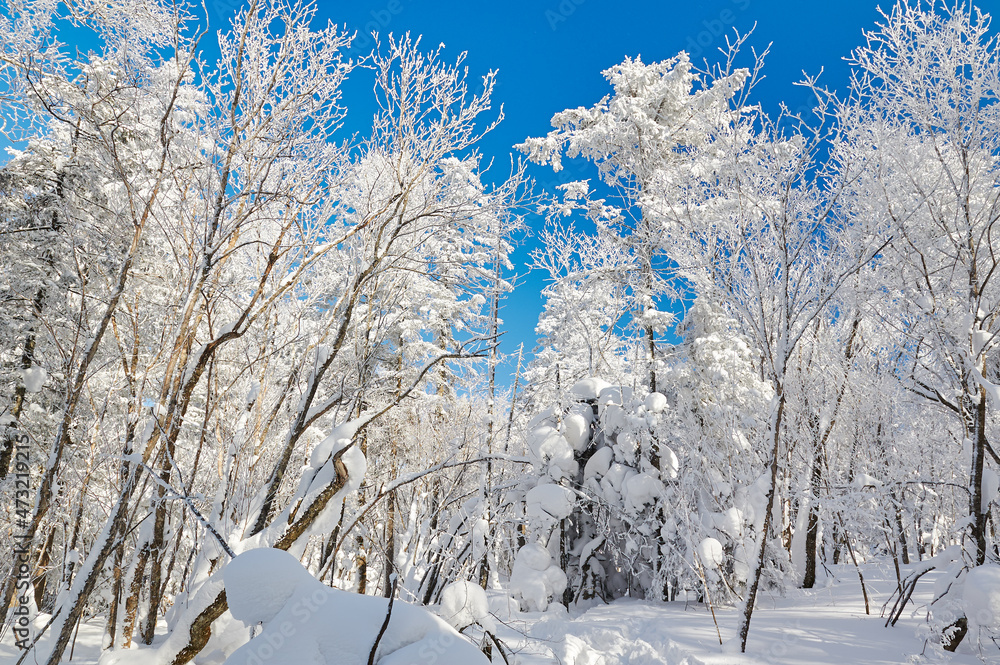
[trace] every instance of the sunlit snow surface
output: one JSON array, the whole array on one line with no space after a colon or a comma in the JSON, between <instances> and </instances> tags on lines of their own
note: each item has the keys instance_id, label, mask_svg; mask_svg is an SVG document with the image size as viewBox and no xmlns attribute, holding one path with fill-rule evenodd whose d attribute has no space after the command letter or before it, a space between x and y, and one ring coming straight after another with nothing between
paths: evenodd
<instances>
[{"instance_id":1,"label":"sunlit snow surface","mask_svg":"<svg viewBox=\"0 0 1000 665\"><path fill-rule=\"evenodd\" d=\"M365 665L387 614L387 600L329 588L311 576L292 555L276 549L258 549L239 555L223 572L232 616L249 626L262 624L260 633L228 658L225 665L259 665L264 662L303 665ZM407 665L420 662L433 662L442 665L478 665L487 662L477 649L440 618L419 607L400 601L394 603L389 623L379 642L376 661L385 665Z\"/></svg>"},{"instance_id":2,"label":"sunlit snow surface","mask_svg":"<svg viewBox=\"0 0 1000 665\"><path fill-rule=\"evenodd\" d=\"M785 599L762 593L753 619L747 655L722 653L710 612L702 605L680 601L663 604L629 600L566 611L555 605L543 613L499 611L505 600L495 592L490 598L500 639L514 651L510 665L773 665L893 665L940 662L967 665L982 663L968 637L956 654L935 653L930 659L915 658L924 648L924 613L912 611L928 603L936 572L922 578L912 605L894 628L884 628L878 612L896 585L890 567L864 566L873 616L866 616L856 573L852 566L835 566L839 580L817 590L792 590ZM325 660L289 660L277 656L261 661L275 665L302 665L313 662L332 665L366 662L368 650L384 616L385 600L326 590L331 594L310 623L299 626L299 643L325 635L353 642L352 653ZM81 626L72 664L95 665L103 628L97 622ZM451 629L418 609L398 602L394 610L405 624L433 631ZM459 665L482 663L473 653L465 653L456 660L422 658L417 654L410 660L386 657L380 663ZM735 634L737 614L733 608L715 608L723 640ZM0 646L0 665L13 665L17 658L10 635L6 633ZM306 581L295 593L309 595L326 587ZM984 634L986 663L996 651ZM290 594L282 607L290 613L295 600ZM272 604L264 602L257 611L268 615ZM355 660L361 651L365 660ZM256 580L270 586L263 577Z\"/></svg>"}]
</instances>

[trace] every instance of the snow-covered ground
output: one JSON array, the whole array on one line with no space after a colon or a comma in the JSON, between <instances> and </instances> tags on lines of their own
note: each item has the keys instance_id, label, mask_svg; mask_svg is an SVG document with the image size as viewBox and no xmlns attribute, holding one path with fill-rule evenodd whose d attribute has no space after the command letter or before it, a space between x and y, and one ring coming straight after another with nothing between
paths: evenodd
<instances>
[{"instance_id":1,"label":"snow-covered ground","mask_svg":"<svg viewBox=\"0 0 1000 665\"><path fill-rule=\"evenodd\" d=\"M879 611L896 585L892 571L871 565L864 568L873 615L867 617L856 574L850 566L836 568L838 579L817 590L791 590L785 598L762 595L754 615L747 655L726 653L720 644L712 616L704 606L681 601L662 604L626 600L568 611L554 605L544 613L497 612L497 636L515 652L510 665L804 665L890 665L927 662L948 662L958 665L970 665L983 662L967 638L955 655L923 647L924 603L929 601L935 574L924 576L914 597L915 602L895 627L885 628ZM102 630L95 624L81 626L71 663L94 665L97 661ZM724 641L734 636L738 617L734 608L716 608L715 612ZM0 665L13 665L18 657L8 633L0 643ZM996 646L984 650L984 662L1000 663ZM491 598L494 609L504 604L501 596Z\"/></svg>"},{"instance_id":2,"label":"snow-covered ground","mask_svg":"<svg viewBox=\"0 0 1000 665\"><path fill-rule=\"evenodd\" d=\"M761 595L752 623L747 655L723 653L711 615L705 606L680 601L662 604L624 600L583 610L562 611L558 606L546 613L520 614L502 626L498 635L517 650L520 665L728 665L732 664L817 665L893 665L914 662L948 662L959 665L982 662L966 641L954 655L926 649L927 659L918 658L923 650L924 603L929 602L935 576L933 572L922 579L912 605L895 627L886 628L879 612L896 585L892 571L869 565L864 568L872 615L866 616L860 586L853 567L836 567L837 580L818 590L790 590L785 598ZM734 608L714 609L723 641L734 637L738 618ZM985 649L986 662L1000 662L1000 657Z\"/></svg>"}]
</instances>

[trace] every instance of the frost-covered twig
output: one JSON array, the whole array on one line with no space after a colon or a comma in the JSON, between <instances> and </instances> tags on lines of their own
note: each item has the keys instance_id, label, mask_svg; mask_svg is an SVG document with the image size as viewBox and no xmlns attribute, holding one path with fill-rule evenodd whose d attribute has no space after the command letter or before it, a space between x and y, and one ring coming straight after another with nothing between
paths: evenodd
<instances>
[{"instance_id":1,"label":"frost-covered twig","mask_svg":"<svg viewBox=\"0 0 1000 665\"><path fill-rule=\"evenodd\" d=\"M953 546L946 549L941 553L922 562L904 578L902 585L892 594L883 606L883 615L889 602L896 598L885 624L886 628L896 624L913 595L917 583L923 576L944 564L954 562L960 555L960 546Z\"/></svg>"},{"instance_id":2,"label":"frost-covered twig","mask_svg":"<svg viewBox=\"0 0 1000 665\"><path fill-rule=\"evenodd\" d=\"M235 558L236 554L231 548L223 537L201 513L194 504L190 497L178 491L167 481L160 477L154 470L144 463L136 462L136 466L146 471L155 483L163 487L173 495L173 498L180 499L203 525L206 529L217 541L223 549L231 558Z\"/></svg>"},{"instance_id":3,"label":"frost-covered twig","mask_svg":"<svg viewBox=\"0 0 1000 665\"><path fill-rule=\"evenodd\" d=\"M398 582L398 577L394 572L391 576L392 580L392 585L389 597L386 615L379 632L374 642L368 658L367 665L375 665L375 658L379 644L387 629L391 619L393 604L395 599Z\"/></svg>"},{"instance_id":4,"label":"frost-covered twig","mask_svg":"<svg viewBox=\"0 0 1000 665\"><path fill-rule=\"evenodd\" d=\"M384 497L403 486L417 481L429 475L443 470L491 461L506 461L524 464L531 464L530 460L523 458L500 454L494 454L463 461L447 461L397 480L389 484L380 491L342 532L324 567L317 576L321 579L328 572L328 568L332 566L338 553L345 542L348 535L374 506Z\"/></svg>"}]
</instances>

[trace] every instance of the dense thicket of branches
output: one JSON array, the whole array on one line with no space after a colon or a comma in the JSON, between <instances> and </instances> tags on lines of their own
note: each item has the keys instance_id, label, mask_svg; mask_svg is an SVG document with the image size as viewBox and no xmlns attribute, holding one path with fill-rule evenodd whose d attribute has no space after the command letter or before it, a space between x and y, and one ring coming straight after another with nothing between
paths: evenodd
<instances>
[{"instance_id":1,"label":"dense thicket of branches","mask_svg":"<svg viewBox=\"0 0 1000 665\"><path fill-rule=\"evenodd\" d=\"M310 6L283 0L254 0L219 34L220 60L202 62L203 17L168 2L74 0L68 7L75 30L89 33L96 51L80 56L58 41L61 18L48 3L16 4L1 16L3 108L7 136L20 144L0 171L0 530L28 549L31 588L18 589L16 549L3 549L0 615L51 613L55 649L25 657L58 664L79 621L101 620L114 663L156 649L158 662L187 663L200 653L231 652L248 638L228 613L222 571L239 553L264 546L291 551L320 580L344 589L433 605L455 580L506 589L527 609L599 598L675 599L680 594L743 606L738 642L744 649L759 589L814 585L830 564L891 558L899 572L897 618L918 576L934 565L956 579L931 608L930 623L948 649L965 633L960 587L968 570L1000 559L997 547L1000 289L996 282L1000 199L1000 51L985 16L972 9L898 3L853 55L850 91L843 99L806 80L817 100L813 115L769 117L752 101L764 58L737 69L739 38L723 64L700 72L684 53L658 64L629 59L604 73L613 90L597 104L556 113L551 134L517 146L533 161L560 169L565 158L592 161L602 184L568 183L541 207L548 219L533 263L548 276L537 349L505 398L497 388L499 304L511 287L512 236L537 201L521 166L487 177L477 143L503 116L492 109L493 73L470 89L462 64L407 37L382 42L360 61L347 58L351 37L333 26L318 28ZM372 77L377 110L367 133L342 136L348 76Z\"/></svg>"}]
</instances>

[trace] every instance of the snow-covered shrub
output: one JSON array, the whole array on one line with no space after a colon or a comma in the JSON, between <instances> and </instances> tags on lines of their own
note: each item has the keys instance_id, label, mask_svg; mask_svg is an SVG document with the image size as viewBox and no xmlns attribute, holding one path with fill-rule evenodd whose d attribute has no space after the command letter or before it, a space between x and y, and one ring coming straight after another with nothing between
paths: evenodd
<instances>
[{"instance_id":1,"label":"snow-covered shrub","mask_svg":"<svg viewBox=\"0 0 1000 665\"><path fill-rule=\"evenodd\" d=\"M522 552L543 549L559 564L569 583L562 602L599 597L674 598L679 591L699 591L711 583L720 598L734 599L748 579L754 540L763 524L768 478L758 443L771 397L770 387L756 376L752 351L720 309L698 299L689 311L682 330L687 336L661 378L665 393L644 393L592 377L578 382L569 389L565 409L552 406L532 421L527 441L536 474L524 500L532 541ZM539 609L542 594L555 592L535 573L531 584L514 574L511 589L525 605ZM775 546L768 557L769 580L778 582L787 557ZM517 565L517 572L540 571L542 566Z\"/></svg>"}]
</instances>

